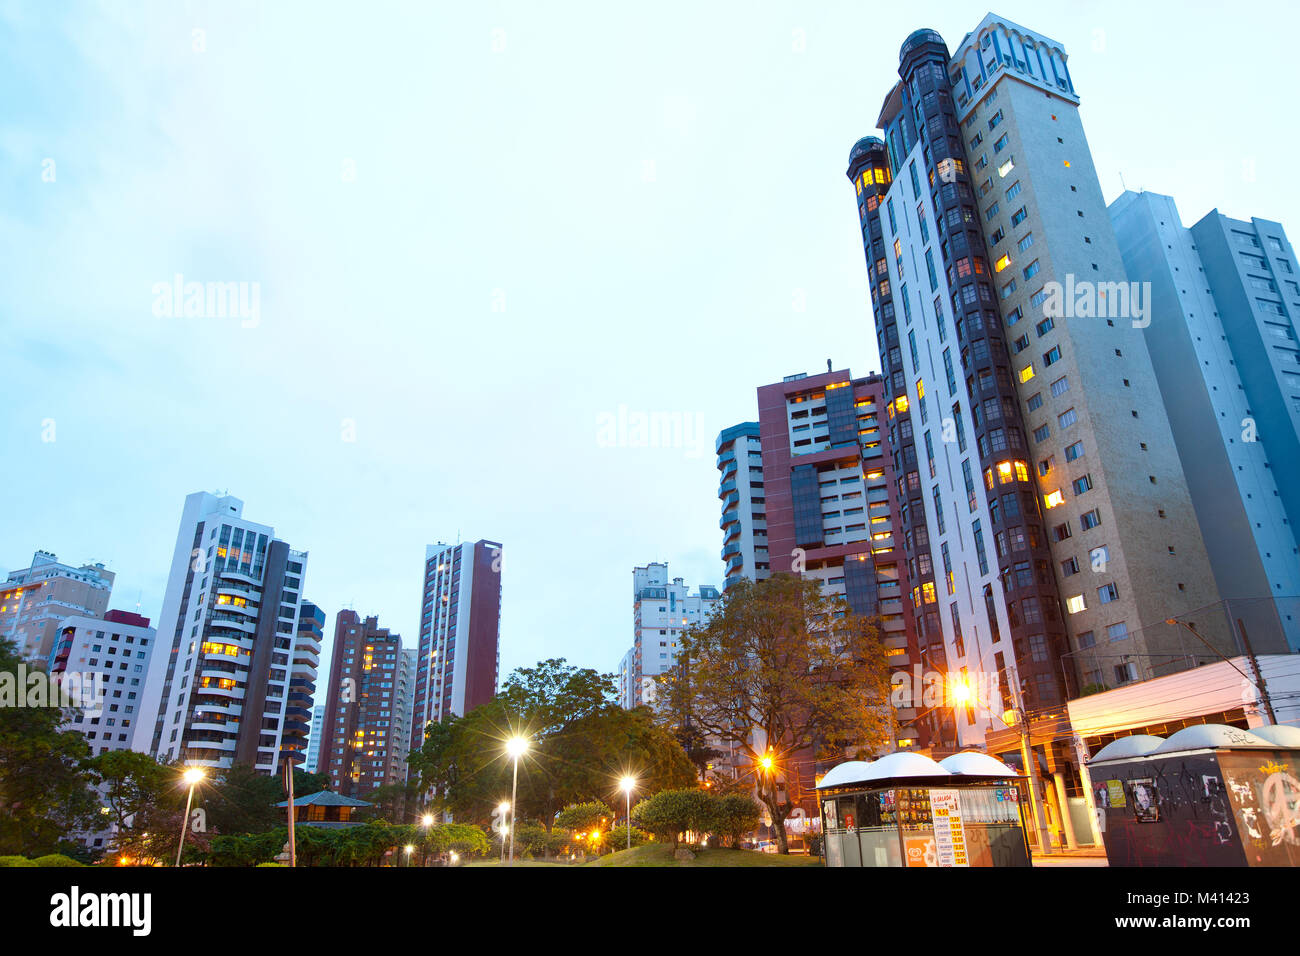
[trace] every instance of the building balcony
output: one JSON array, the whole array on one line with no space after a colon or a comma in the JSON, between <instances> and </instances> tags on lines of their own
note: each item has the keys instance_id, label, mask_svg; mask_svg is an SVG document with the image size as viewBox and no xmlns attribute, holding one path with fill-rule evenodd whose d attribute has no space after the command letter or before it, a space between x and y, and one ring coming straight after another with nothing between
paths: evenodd
<instances>
[{"instance_id":1,"label":"building balcony","mask_svg":"<svg viewBox=\"0 0 1300 956\"><path fill-rule=\"evenodd\" d=\"M718 495L719 498L725 498L730 494L736 492L737 488L736 481L733 479L725 481L719 486Z\"/></svg>"},{"instance_id":2,"label":"building balcony","mask_svg":"<svg viewBox=\"0 0 1300 956\"><path fill-rule=\"evenodd\" d=\"M720 529L725 529L732 524L738 524L738 510L730 510L723 514L719 522Z\"/></svg>"},{"instance_id":3,"label":"building balcony","mask_svg":"<svg viewBox=\"0 0 1300 956\"><path fill-rule=\"evenodd\" d=\"M732 555L738 555L740 552L740 544L734 542L725 545L721 551L720 557L724 562Z\"/></svg>"}]
</instances>

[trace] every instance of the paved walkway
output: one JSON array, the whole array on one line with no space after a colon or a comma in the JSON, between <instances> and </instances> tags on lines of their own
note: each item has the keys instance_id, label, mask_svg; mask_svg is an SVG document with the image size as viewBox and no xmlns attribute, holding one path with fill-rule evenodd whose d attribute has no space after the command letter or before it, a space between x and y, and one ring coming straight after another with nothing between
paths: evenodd
<instances>
[{"instance_id":1,"label":"paved walkway","mask_svg":"<svg viewBox=\"0 0 1300 956\"><path fill-rule=\"evenodd\" d=\"M1107 867L1108 863L1104 848L1085 847L1077 850L1056 850L1050 854L1041 854L1035 851L1032 855L1033 866L1040 867L1072 866L1081 867Z\"/></svg>"}]
</instances>

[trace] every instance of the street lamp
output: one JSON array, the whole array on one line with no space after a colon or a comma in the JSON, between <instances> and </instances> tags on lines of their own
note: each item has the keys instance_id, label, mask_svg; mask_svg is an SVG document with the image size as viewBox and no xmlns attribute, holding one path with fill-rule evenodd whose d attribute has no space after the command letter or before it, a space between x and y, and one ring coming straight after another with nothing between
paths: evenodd
<instances>
[{"instance_id":1,"label":"street lamp","mask_svg":"<svg viewBox=\"0 0 1300 956\"><path fill-rule=\"evenodd\" d=\"M524 737L515 736L508 740L506 746L507 753L512 757L514 762L511 805L510 814L510 842L509 865L513 865L514 853L514 840L515 822L517 814L517 783L519 759L528 748L528 742Z\"/></svg>"},{"instance_id":2,"label":"street lamp","mask_svg":"<svg viewBox=\"0 0 1300 956\"><path fill-rule=\"evenodd\" d=\"M632 828L630 816L630 797L632 792L636 785L636 780L631 776L624 776L621 781L621 786L625 793L626 800L627 822L627 849L631 850L631 830Z\"/></svg>"},{"instance_id":3,"label":"street lamp","mask_svg":"<svg viewBox=\"0 0 1300 956\"><path fill-rule=\"evenodd\" d=\"M503 864L505 860L506 842L506 813L509 812L511 804L507 801L502 801L498 807L501 823L498 829L502 839L501 860Z\"/></svg>"},{"instance_id":4,"label":"street lamp","mask_svg":"<svg viewBox=\"0 0 1300 956\"><path fill-rule=\"evenodd\" d=\"M180 866L186 829L188 828L193 795L196 786L205 779L206 774L202 767L192 766L185 770L182 776L183 783L188 785L188 791L186 807L181 827L175 866Z\"/></svg>"}]
</instances>

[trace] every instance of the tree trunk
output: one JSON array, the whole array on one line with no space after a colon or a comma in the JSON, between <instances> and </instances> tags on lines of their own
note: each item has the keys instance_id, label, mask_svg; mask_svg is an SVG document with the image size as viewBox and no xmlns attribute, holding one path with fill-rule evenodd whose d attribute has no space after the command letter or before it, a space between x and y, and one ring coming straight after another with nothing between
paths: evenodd
<instances>
[{"instance_id":1,"label":"tree trunk","mask_svg":"<svg viewBox=\"0 0 1300 956\"><path fill-rule=\"evenodd\" d=\"M760 786L759 790L760 798L769 811L772 823L773 836L777 844L778 852L783 855L788 855L789 851L787 838L784 826L784 822L788 809L787 805L779 803L776 797L775 784L771 793L764 787Z\"/></svg>"}]
</instances>

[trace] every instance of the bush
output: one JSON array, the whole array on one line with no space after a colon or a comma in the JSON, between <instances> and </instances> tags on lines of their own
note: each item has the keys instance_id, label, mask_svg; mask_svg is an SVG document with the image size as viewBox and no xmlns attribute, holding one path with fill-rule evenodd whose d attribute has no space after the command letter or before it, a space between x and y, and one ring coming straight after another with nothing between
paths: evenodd
<instances>
[{"instance_id":1,"label":"bush","mask_svg":"<svg viewBox=\"0 0 1300 956\"><path fill-rule=\"evenodd\" d=\"M54 853L38 857L31 861L31 865L39 867L83 867L84 864L63 854Z\"/></svg>"},{"instance_id":2,"label":"bush","mask_svg":"<svg viewBox=\"0 0 1300 956\"><path fill-rule=\"evenodd\" d=\"M713 799L712 812L709 827L713 832L728 840L732 847L738 846L741 834L755 829L761 819L761 808L752 798L745 794L736 793Z\"/></svg>"},{"instance_id":3,"label":"bush","mask_svg":"<svg viewBox=\"0 0 1300 956\"><path fill-rule=\"evenodd\" d=\"M37 865L24 857L16 855L9 855L7 856L0 856L0 868L7 867L29 867Z\"/></svg>"},{"instance_id":4,"label":"bush","mask_svg":"<svg viewBox=\"0 0 1300 956\"><path fill-rule=\"evenodd\" d=\"M627 850L627 828L625 824L611 829L606 837L609 848L614 851ZM633 849L652 842L653 838L651 834L633 825L631 832L631 843Z\"/></svg>"},{"instance_id":5,"label":"bush","mask_svg":"<svg viewBox=\"0 0 1300 956\"><path fill-rule=\"evenodd\" d=\"M664 790L637 804L631 813L634 823L677 847L682 833L689 830L699 834L709 830L713 821L715 801L708 792L697 789Z\"/></svg>"},{"instance_id":6,"label":"bush","mask_svg":"<svg viewBox=\"0 0 1300 956\"><path fill-rule=\"evenodd\" d=\"M264 862L256 864L256 868L269 867L285 867L286 864L275 862Z\"/></svg>"}]
</instances>

